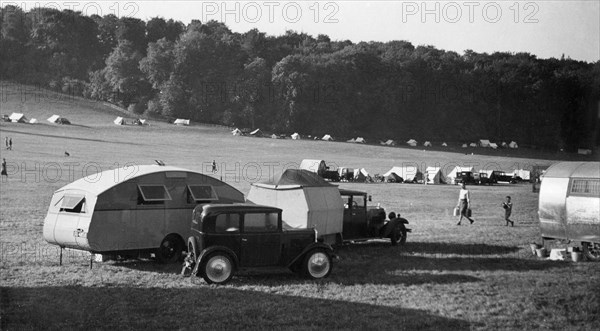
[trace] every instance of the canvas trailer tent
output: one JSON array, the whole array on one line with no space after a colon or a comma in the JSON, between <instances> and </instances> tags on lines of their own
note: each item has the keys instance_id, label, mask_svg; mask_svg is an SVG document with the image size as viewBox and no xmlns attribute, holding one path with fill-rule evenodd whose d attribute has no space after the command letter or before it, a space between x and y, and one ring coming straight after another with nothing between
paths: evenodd
<instances>
[{"instance_id":1,"label":"canvas trailer tent","mask_svg":"<svg viewBox=\"0 0 600 331\"><path fill-rule=\"evenodd\" d=\"M338 187L327 182L313 172L305 170L289 169L268 182L252 184L248 197L248 201L258 204L277 207L283 210L282 217L285 223L294 228L310 228L315 227L320 238L327 242L335 242L342 232L344 206Z\"/></svg>"},{"instance_id":2,"label":"canvas trailer tent","mask_svg":"<svg viewBox=\"0 0 600 331\"><path fill-rule=\"evenodd\" d=\"M176 119L174 122L175 125L189 126L190 124L190 120L188 119Z\"/></svg>"},{"instance_id":3,"label":"canvas trailer tent","mask_svg":"<svg viewBox=\"0 0 600 331\"><path fill-rule=\"evenodd\" d=\"M28 120L23 113L12 113L9 117L10 121L14 123L27 123L28 121Z\"/></svg>"},{"instance_id":4,"label":"canvas trailer tent","mask_svg":"<svg viewBox=\"0 0 600 331\"><path fill-rule=\"evenodd\" d=\"M135 167L119 168L102 172L79 179L61 188L54 192L43 226L43 236L46 241L64 248L69 248L109 255L134 256L143 256L153 252L157 259L166 262L175 262L186 248L185 241L190 235L192 211L197 205L207 203L244 203L244 194L231 186L212 177L193 171L171 166L141 165Z\"/></svg>"},{"instance_id":5,"label":"canvas trailer tent","mask_svg":"<svg viewBox=\"0 0 600 331\"><path fill-rule=\"evenodd\" d=\"M413 182L417 182L423 180L423 174L416 165L404 165L402 166L394 166L387 172L383 175L386 180L393 174L401 178L401 182L406 182L410 183Z\"/></svg>"},{"instance_id":6,"label":"canvas trailer tent","mask_svg":"<svg viewBox=\"0 0 600 331\"><path fill-rule=\"evenodd\" d=\"M600 261L600 162L559 162L549 167L545 173L540 188L538 213L542 240L568 240L582 243L584 254L589 260Z\"/></svg>"},{"instance_id":7,"label":"canvas trailer tent","mask_svg":"<svg viewBox=\"0 0 600 331\"><path fill-rule=\"evenodd\" d=\"M298 169L305 170L315 173L319 176L323 176L323 175L326 171L328 168L324 160L307 159L303 159Z\"/></svg>"}]
</instances>

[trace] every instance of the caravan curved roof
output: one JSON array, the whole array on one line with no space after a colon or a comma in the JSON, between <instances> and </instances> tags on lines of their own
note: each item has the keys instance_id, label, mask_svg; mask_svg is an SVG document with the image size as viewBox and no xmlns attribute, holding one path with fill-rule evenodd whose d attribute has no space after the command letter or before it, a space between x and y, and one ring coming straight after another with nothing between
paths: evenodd
<instances>
[{"instance_id":1,"label":"caravan curved roof","mask_svg":"<svg viewBox=\"0 0 600 331\"><path fill-rule=\"evenodd\" d=\"M98 195L115 186L126 181L146 175L155 173L166 172L179 172L194 173L206 176L200 173L186 169L170 166L148 165L139 165L137 166L123 167L104 171L84 177L64 186L57 191L77 189L97 194Z\"/></svg>"},{"instance_id":2,"label":"caravan curved roof","mask_svg":"<svg viewBox=\"0 0 600 331\"><path fill-rule=\"evenodd\" d=\"M544 175L545 178L600 178L600 162L562 162L551 165L546 171Z\"/></svg>"}]
</instances>

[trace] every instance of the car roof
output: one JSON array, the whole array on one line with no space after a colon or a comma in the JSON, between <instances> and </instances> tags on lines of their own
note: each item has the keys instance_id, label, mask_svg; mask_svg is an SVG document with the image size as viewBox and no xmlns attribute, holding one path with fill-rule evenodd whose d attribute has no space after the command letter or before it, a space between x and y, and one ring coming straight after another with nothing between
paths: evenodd
<instances>
[{"instance_id":1,"label":"car roof","mask_svg":"<svg viewBox=\"0 0 600 331\"><path fill-rule=\"evenodd\" d=\"M203 212L206 213L232 212L282 212L282 209L270 206L260 205L248 203L241 203L239 204L207 204L202 206Z\"/></svg>"}]
</instances>

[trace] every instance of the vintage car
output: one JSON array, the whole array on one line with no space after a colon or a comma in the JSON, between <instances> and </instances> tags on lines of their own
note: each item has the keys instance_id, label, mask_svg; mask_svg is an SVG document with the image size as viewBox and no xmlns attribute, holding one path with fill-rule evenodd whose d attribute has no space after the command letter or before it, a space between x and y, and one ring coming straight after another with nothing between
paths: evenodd
<instances>
[{"instance_id":1,"label":"vintage car","mask_svg":"<svg viewBox=\"0 0 600 331\"><path fill-rule=\"evenodd\" d=\"M460 171L462 172L458 172L455 181L456 184L462 184L460 183L469 184L475 184L479 185L481 183L480 178L480 173L468 171Z\"/></svg>"},{"instance_id":2,"label":"vintage car","mask_svg":"<svg viewBox=\"0 0 600 331\"><path fill-rule=\"evenodd\" d=\"M407 229L405 225L409 223L406 219L398 217L390 220L386 220L386 211L382 208L367 206L367 203L370 199L365 192L341 189L340 194L344 203L342 242L354 242L380 238L389 238L392 245L403 244L406 242L407 234L412 229Z\"/></svg>"},{"instance_id":3,"label":"vintage car","mask_svg":"<svg viewBox=\"0 0 600 331\"><path fill-rule=\"evenodd\" d=\"M186 274L186 270L191 270L191 275L202 277L209 284L223 284L229 281L235 272L242 269L266 267L279 267L286 268L312 279L320 279L328 276L333 268L333 250L330 245L317 241L317 229L290 229L282 220L282 210L274 207L245 203L243 204L210 204L198 206L194 209L192 223L192 234L188 240L188 254L181 274Z\"/></svg>"}]
</instances>

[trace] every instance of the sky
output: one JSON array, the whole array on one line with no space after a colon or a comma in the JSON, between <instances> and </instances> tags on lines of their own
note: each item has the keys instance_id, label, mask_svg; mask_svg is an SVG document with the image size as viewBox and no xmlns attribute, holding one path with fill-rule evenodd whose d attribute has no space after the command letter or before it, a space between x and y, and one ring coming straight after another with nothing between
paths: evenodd
<instances>
[{"instance_id":1,"label":"sky","mask_svg":"<svg viewBox=\"0 0 600 331\"><path fill-rule=\"evenodd\" d=\"M14 4L28 10L34 6L50 6L60 9L71 9L91 15L97 13L104 15L111 13L120 17L131 16L146 20L157 16L181 21L186 24L195 19L202 21L215 20L223 22L233 31L242 33L254 28L271 35L282 35L288 29L313 35L326 34L333 40L349 40L353 42L405 40L415 45L432 45L439 49L456 51L460 54L469 49L479 52L525 52L533 54L540 58L559 58L564 55L573 59L590 62L600 61L600 0L550 1L505 0L485 1L436 1L432 0L400 1L389 0L381 1L348 0L344 1L278 1L274 0L258 1L186 1L174 0L152 1L65 1L1 1L2 5Z\"/></svg>"}]
</instances>

